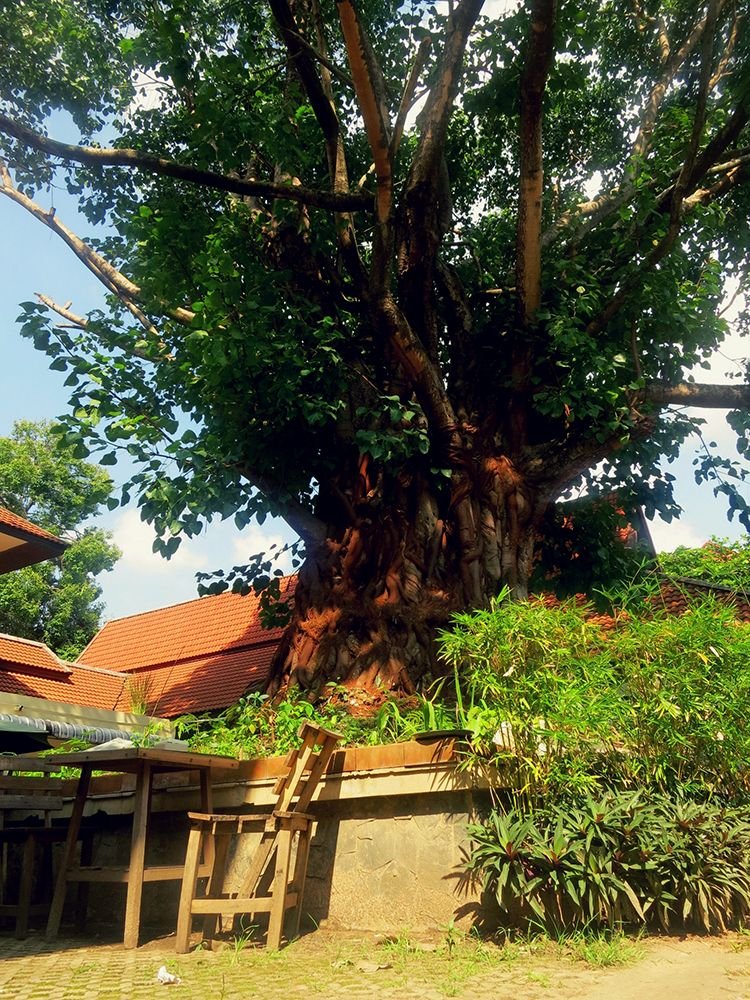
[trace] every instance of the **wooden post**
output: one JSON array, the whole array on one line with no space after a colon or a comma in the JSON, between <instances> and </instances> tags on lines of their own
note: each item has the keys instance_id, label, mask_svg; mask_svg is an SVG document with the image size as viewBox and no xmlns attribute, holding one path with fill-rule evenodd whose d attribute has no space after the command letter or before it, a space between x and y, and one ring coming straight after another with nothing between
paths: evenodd
<instances>
[{"instance_id":1,"label":"wooden post","mask_svg":"<svg viewBox=\"0 0 750 1000\"><path fill-rule=\"evenodd\" d=\"M49 942L56 938L59 931L65 899L68 873L72 863L90 782L92 765L83 765L68 827L67 835L60 861L60 867L49 915L45 937Z\"/></svg>"},{"instance_id":2,"label":"wooden post","mask_svg":"<svg viewBox=\"0 0 750 1000\"><path fill-rule=\"evenodd\" d=\"M204 840L204 853L209 854L207 847L210 842L213 849L212 868L206 891L207 899L220 898L222 894L228 853L232 835L237 832L236 828L222 831L215 828L213 833L209 832ZM217 921L221 918L218 914L207 914L203 923L203 934L205 940L212 941L216 934Z\"/></svg>"},{"instance_id":3,"label":"wooden post","mask_svg":"<svg viewBox=\"0 0 750 1000\"><path fill-rule=\"evenodd\" d=\"M124 938L124 948L129 949L136 948L138 944L145 861L146 837L148 824L152 777L152 767L149 761L144 761L137 774L131 847L128 875Z\"/></svg>"},{"instance_id":4,"label":"wooden post","mask_svg":"<svg viewBox=\"0 0 750 1000\"><path fill-rule=\"evenodd\" d=\"M307 826L299 832L292 888L297 894L297 900L292 933L292 937L297 937L299 933L303 902L312 826L310 821Z\"/></svg>"},{"instance_id":5,"label":"wooden post","mask_svg":"<svg viewBox=\"0 0 750 1000\"><path fill-rule=\"evenodd\" d=\"M78 884L76 891L75 924L76 932L82 933L85 928L88 907L89 891L89 883L81 880ZM93 831L83 832L81 839L81 867L91 866L93 858Z\"/></svg>"}]
</instances>

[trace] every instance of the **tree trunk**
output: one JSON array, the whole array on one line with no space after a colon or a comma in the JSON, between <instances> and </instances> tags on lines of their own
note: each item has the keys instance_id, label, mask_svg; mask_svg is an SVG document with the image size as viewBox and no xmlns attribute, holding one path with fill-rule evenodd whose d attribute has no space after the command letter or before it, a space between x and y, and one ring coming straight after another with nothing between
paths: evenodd
<instances>
[{"instance_id":1,"label":"tree trunk","mask_svg":"<svg viewBox=\"0 0 750 1000\"><path fill-rule=\"evenodd\" d=\"M340 495L338 504L349 509L349 523L331 526L327 540L308 554L297 581L292 620L278 651L272 670L271 691L297 684L317 695L329 682L374 693L397 690L412 693L418 685L442 674L435 647L436 629L447 626L451 613L487 605L506 583L516 598L526 597L532 564L535 526L547 502L531 497L505 458L487 458L461 489L455 482L439 496L417 476L363 489L360 504Z\"/></svg>"}]
</instances>

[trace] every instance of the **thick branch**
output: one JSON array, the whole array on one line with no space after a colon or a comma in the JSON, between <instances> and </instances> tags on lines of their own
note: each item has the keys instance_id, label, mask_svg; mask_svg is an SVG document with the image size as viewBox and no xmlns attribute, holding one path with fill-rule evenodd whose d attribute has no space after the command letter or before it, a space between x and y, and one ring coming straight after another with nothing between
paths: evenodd
<instances>
[{"instance_id":1,"label":"thick branch","mask_svg":"<svg viewBox=\"0 0 750 1000\"><path fill-rule=\"evenodd\" d=\"M648 384L644 391L644 399L660 408L669 405L692 406L713 409L741 409L750 408L750 384L714 384L684 383L673 385L655 382Z\"/></svg>"},{"instance_id":2,"label":"thick branch","mask_svg":"<svg viewBox=\"0 0 750 1000\"><path fill-rule=\"evenodd\" d=\"M280 516L302 539L309 548L320 544L326 540L326 527L302 503L287 495L281 499L286 492L271 481L268 477L241 466L238 471L250 484L266 497L274 514Z\"/></svg>"},{"instance_id":3,"label":"thick branch","mask_svg":"<svg viewBox=\"0 0 750 1000\"><path fill-rule=\"evenodd\" d=\"M439 63L435 82L430 90L423 113L420 117L421 137L410 175L409 188L423 184L429 184L432 188L436 188L448 125L457 93L466 45L471 31L481 11L484 0L463 0L452 14L449 23L449 34Z\"/></svg>"},{"instance_id":4,"label":"thick branch","mask_svg":"<svg viewBox=\"0 0 750 1000\"><path fill-rule=\"evenodd\" d=\"M120 166L179 179L196 185L245 196L255 196L285 199L314 207L336 211L370 210L373 201L368 196L356 193L336 193L313 190L299 185L272 183L239 178L204 170L129 148L104 148L81 146L63 143L41 135L0 114L0 131L15 138L24 145L65 160L102 168Z\"/></svg>"},{"instance_id":5,"label":"thick branch","mask_svg":"<svg viewBox=\"0 0 750 1000\"><path fill-rule=\"evenodd\" d=\"M520 324L526 325L539 307L541 296L541 223L543 179L542 130L544 93L547 79L552 62L556 4L555 0L534 0L531 15L529 47L521 81L520 110L520 167L516 257L517 310Z\"/></svg>"},{"instance_id":6,"label":"thick branch","mask_svg":"<svg viewBox=\"0 0 750 1000\"><path fill-rule=\"evenodd\" d=\"M390 122L384 96L381 72L363 26L351 0L338 0L338 11L352 76L375 167L377 190L376 204L378 220L381 225L386 224L390 217L392 204L392 161L390 149Z\"/></svg>"}]
</instances>

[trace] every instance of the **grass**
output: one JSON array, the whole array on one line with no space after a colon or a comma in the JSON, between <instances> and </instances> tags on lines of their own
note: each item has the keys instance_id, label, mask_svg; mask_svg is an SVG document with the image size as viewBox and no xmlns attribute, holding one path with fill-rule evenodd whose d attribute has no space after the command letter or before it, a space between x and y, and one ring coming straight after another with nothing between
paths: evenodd
<instances>
[{"instance_id":1,"label":"grass","mask_svg":"<svg viewBox=\"0 0 750 1000\"><path fill-rule=\"evenodd\" d=\"M573 959L594 968L606 968L634 964L643 958L645 950L641 940L641 935L629 936L620 931L608 932L598 932L593 933L583 932L570 935L559 943Z\"/></svg>"}]
</instances>

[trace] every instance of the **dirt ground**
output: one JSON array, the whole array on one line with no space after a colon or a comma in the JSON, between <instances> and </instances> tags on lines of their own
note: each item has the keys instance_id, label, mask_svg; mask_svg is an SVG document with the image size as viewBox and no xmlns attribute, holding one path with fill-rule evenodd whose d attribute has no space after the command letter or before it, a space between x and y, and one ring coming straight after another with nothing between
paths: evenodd
<instances>
[{"instance_id":1,"label":"dirt ground","mask_svg":"<svg viewBox=\"0 0 750 1000\"><path fill-rule=\"evenodd\" d=\"M450 996L464 1000L629 1000L685 998L689 1000L750 1000L750 936L734 934L719 938L648 938L637 940L514 943L503 947L460 937L450 929L430 940L402 935L386 941L367 934L342 934L327 930L310 933L277 953L268 953L244 938L217 951L200 950L176 957L168 937L129 952L116 945L69 939L47 946L38 934L23 942L0 936L0 1000L140 1000L162 996L182 1000L292 1000L310 995L343 1000L437 1000ZM160 985L155 978L161 965L182 980L179 984Z\"/></svg>"}]
</instances>

